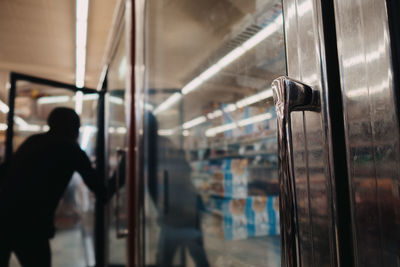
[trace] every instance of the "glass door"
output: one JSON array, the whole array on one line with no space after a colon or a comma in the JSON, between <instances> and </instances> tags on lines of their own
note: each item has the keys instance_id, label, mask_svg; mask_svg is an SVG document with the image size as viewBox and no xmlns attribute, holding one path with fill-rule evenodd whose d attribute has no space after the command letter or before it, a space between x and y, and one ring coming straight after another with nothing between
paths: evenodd
<instances>
[{"instance_id":1,"label":"glass door","mask_svg":"<svg viewBox=\"0 0 400 267\"><path fill-rule=\"evenodd\" d=\"M17 76L17 79L13 79L14 85L11 99L9 119L13 122L11 139L6 140L8 153L16 151L23 142L31 135L44 133L48 131L47 118L51 111L58 107L65 107L77 110L81 123L80 134L78 142L93 163L96 159L97 114L99 94L94 90L85 90L86 93L79 96L72 88L73 86L28 76L11 74L11 78ZM62 198L55 214L55 221L56 233L55 238L51 240L53 266L73 265L80 266L94 266L95 262L94 227L94 211L95 199L93 195L84 184L78 173L75 173ZM6 128L10 129L10 123ZM7 135L10 139L10 131Z\"/></svg>"},{"instance_id":2,"label":"glass door","mask_svg":"<svg viewBox=\"0 0 400 267\"><path fill-rule=\"evenodd\" d=\"M280 0L247 1L211 1L147 1L145 9L145 49L144 126L143 135L144 143L145 217L144 244L145 266L281 266L278 164L277 159L276 113L273 104L271 84L273 79L286 73L282 7Z\"/></svg>"},{"instance_id":3,"label":"glass door","mask_svg":"<svg viewBox=\"0 0 400 267\"><path fill-rule=\"evenodd\" d=\"M127 65L125 28L122 26L119 30L119 34L116 43L116 47L107 74L107 116L107 143L108 141L107 169L108 177L110 177L109 184L113 184L111 191L112 197L110 200L108 207L108 261L109 266L126 266L127 262L127 237L128 207L126 179L126 166L125 164L128 145L125 95L126 91Z\"/></svg>"}]
</instances>

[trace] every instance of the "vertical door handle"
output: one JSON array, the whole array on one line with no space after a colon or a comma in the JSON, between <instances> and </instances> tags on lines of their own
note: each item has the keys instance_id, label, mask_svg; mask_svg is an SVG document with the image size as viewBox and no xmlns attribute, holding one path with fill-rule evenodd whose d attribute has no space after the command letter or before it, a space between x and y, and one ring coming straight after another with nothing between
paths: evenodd
<instances>
[{"instance_id":1,"label":"vertical door handle","mask_svg":"<svg viewBox=\"0 0 400 267\"><path fill-rule=\"evenodd\" d=\"M297 210L296 193L293 164L292 155L292 147L291 124L290 113L293 111L320 111L320 105L319 92L313 89L309 86L298 81L283 76L276 79L272 83L272 87L277 117L278 156L280 195L281 243L282 251L282 266L289 267L300 266L300 257Z\"/></svg>"},{"instance_id":2,"label":"vertical door handle","mask_svg":"<svg viewBox=\"0 0 400 267\"><path fill-rule=\"evenodd\" d=\"M116 209L115 213L116 219L116 237L119 238L123 238L127 236L128 234L128 229L124 228L121 226L120 215L120 209L119 205L120 201L120 192L119 194L120 186L120 176L121 176L119 163L120 164L124 159L125 161L124 157L126 153L126 149L121 148L117 148L116 152L117 158L116 179Z\"/></svg>"}]
</instances>

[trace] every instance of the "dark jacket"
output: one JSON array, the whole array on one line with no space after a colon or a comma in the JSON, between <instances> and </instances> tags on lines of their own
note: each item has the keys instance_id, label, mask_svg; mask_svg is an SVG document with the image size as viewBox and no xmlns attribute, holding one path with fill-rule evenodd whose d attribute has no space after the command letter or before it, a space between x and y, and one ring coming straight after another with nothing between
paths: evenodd
<instances>
[{"instance_id":1,"label":"dark jacket","mask_svg":"<svg viewBox=\"0 0 400 267\"><path fill-rule=\"evenodd\" d=\"M76 141L49 133L34 135L30 137L23 143L12 157L8 163L2 179L2 184L0 190L0 221L1 231L6 231L9 233L17 233L25 235L46 235L51 238L54 234L54 214L58 204L71 178L74 171L79 172L87 185L93 192L98 192L101 187L100 179L98 179L95 171L91 166L90 160L85 153L81 149Z\"/></svg>"}]
</instances>

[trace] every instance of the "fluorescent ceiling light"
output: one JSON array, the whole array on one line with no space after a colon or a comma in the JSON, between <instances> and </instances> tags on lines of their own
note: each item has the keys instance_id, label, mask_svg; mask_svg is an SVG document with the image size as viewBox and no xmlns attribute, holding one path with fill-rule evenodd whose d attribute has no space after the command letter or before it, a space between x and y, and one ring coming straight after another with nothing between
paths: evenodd
<instances>
[{"instance_id":1,"label":"fluorescent ceiling light","mask_svg":"<svg viewBox=\"0 0 400 267\"><path fill-rule=\"evenodd\" d=\"M223 111L227 113L235 111L237 108L235 104L231 104L227 105L227 106L223 108Z\"/></svg>"},{"instance_id":2,"label":"fluorescent ceiling light","mask_svg":"<svg viewBox=\"0 0 400 267\"><path fill-rule=\"evenodd\" d=\"M3 102L0 100L0 111L3 113L7 113L9 112L9 108L8 105L7 105Z\"/></svg>"},{"instance_id":3,"label":"fluorescent ceiling light","mask_svg":"<svg viewBox=\"0 0 400 267\"><path fill-rule=\"evenodd\" d=\"M7 124L4 123L0 123L0 131L4 131L7 130L8 127Z\"/></svg>"},{"instance_id":4,"label":"fluorescent ceiling light","mask_svg":"<svg viewBox=\"0 0 400 267\"><path fill-rule=\"evenodd\" d=\"M51 96L47 97L42 97L37 100L37 103L40 104L47 104L62 103L70 101L70 97L68 96Z\"/></svg>"},{"instance_id":5,"label":"fluorescent ceiling light","mask_svg":"<svg viewBox=\"0 0 400 267\"><path fill-rule=\"evenodd\" d=\"M214 136L219 133L230 130L234 129L238 127L238 125L234 122L235 123L231 123L223 125L206 130L205 135L208 137Z\"/></svg>"},{"instance_id":6,"label":"fluorescent ceiling light","mask_svg":"<svg viewBox=\"0 0 400 267\"><path fill-rule=\"evenodd\" d=\"M203 123L207 120L205 116L202 116L198 117L187 122L182 125L183 129L189 129L193 127Z\"/></svg>"},{"instance_id":7,"label":"fluorescent ceiling light","mask_svg":"<svg viewBox=\"0 0 400 267\"><path fill-rule=\"evenodd\" d=\"M75 110L78 115L80 115L82 113L83 101L83 93L81 91L77 91L75 95Z\"/></svg>"},{"instance_id":8,"label":"fluorescent ceiling light","mask_svg":"<svg viewBox=\"0 0 400 267\"><path fill-rule=\"evenodd\" d=\"M124 134L127 133L127 129L124 127L118 127L116 130L116 132L120 134Z\"/></svg>"},{"instance_id":9,"label":"fluorescent ceiling light","mask_svg":"<svg viewBox=\"0 0 400 267\"><path fill-rule=\"evenodd\" d=\"M21 131L36 132L41 131L42 127L39 125L29 124L27 125L23 125L19 126L19 131Z\"/></svg>"},{"instance_id":10,"label":"fluorescent ceiling light","mask_svg":"<svg viewBox=\"0 0 400 267\"><path fill-rule=\"evenodd\" d=\"M240 120L238 123L234 122L211 128L207 130L206 129L205 135L208 137L212 137L219 133L234 129L238 127L241 127L259 122L270 119L272 118L272 114L268 113L257 115L246 119Z\"/></svg>"},{"instance_id":11,"label":"fluorescent ceiling light","mask_svg":"<svg viewBox=\"0 0 400 267\"><path fill-rule=\"evenodd\" d=\"M272 115L270 113L267 113L258 115L245 119L241 120L238 122L238 126L241 127L252 124L266 120L272 118Z\"/></svg>"},{"instance_id":12,"label":"fluorescent ceiling light","mask_svg":"<svg viewBox=\"0 0 400 267\"><path fill-rule=\"evenodd\" d=\"M80 88L84 87L85 77L86 53L87 31L88 10L89 0L76 0L76 86Z\"/></svg>"},{"instance_id":13,"label":"fluorescent ceiling light","mask_svg":"<svg viewBox=\"0 0 400 267\"><path fill-rule=\"evenodd\" d=\"M171 136L174 132L176 130L172 129L162 129L158 130L158 135L163 136Z\"/></svg>"},{"instance_id":14,"label":"fluorescent ceiling light","mask_svg":"<svg viewBox=\"0 0 400 267\"><path fill-rule=\"evenodd\" d=\"M154 106L148 103L145 103L144 106L145 110L152 111L154 110Z\"/></svg>"},{"instance_id":15,"label":"fluorescent ceiling light","mask_svg":"<svg viewBox=\"0 0 400 267\"><path fill-rule=\"evenodd\" d=\"M275 32L282 29L283 18L281 13L269 24L264 28L241 45L233 50L223 57L216 63L207 69L183 87L181 91L183 95L188 94L196 89L207 80L209 79L219 72L224 68L236 60L248 51L270 36ZM160 104L156 109L157 111L162 105L164 110L172 106L168 104L166 108L163 106L165 102L169 100L169 99Z\"/></svg>"},{"instance_id":16,"label":"fluorescent ceiling light","mask_svg":"<svg viewBox=\"0 0 400 267\"><path fill-rule=\"evenodd\" d=\"M122 98L113 96L110 96L110 102L116 104L121 105L125 102L124 101Z\"/></svg>"},{"instance_id":17,"label":"fluorescent ceiling light","mask_svg":"<svg viewBox=\"0 0 400 267\"><path fill-rule=\"evenodd\" d=\"M49 131L50 129L51 128L47 125L43 125L45 126L42 126L42 131Z\"/></svg>"},{"instance_id":18,"label":"fluorescent ceiling light","mask_svg":"<svg viewBox=\"0 0 400 267\"><path fill-rule=\"evenodd\" d=\"M268 89L254 95L250 96L236 102L236 106L239 108L245 107L258 102L265 99L270 98L273 96L273 93L271 88Z\"/></svg>"},{"instance_id":19,"label":"fluorescent ceiling light","mask_svg":"<svg viewBox=\"0 0 400 267\"><path fill-rule=\"evenodd\" d=\"M189 136L190 134L191 133L187 130L183 130L185 131L182 131L183 136Z\"/></svg>"},{"instance_id":20,"label":"fluorescent ceiling light","mask_svg":"<svg viewBox=\"0 0 400 267\"><path fill-rule=\"evenodd\" d=\"M85 101L96 100L100 97L99 96L98 94L84 94L83 96L83 100Z\"/></svg>"},{"instance_id":21,"label":"fluorescent ceiling light","mask_svg":"<svg viewBox=\"0 0 400 267\"><path fill-rule=\"evenodd\" d=\"M210 119L214 119L218 117L223 115L223 114L222 110L218 109L214 111L207 114L207 118Z\"/></svg>"},{"instance_id":22,"label":"fluorescent ceiling light","mask_svg":"<svg viewBox=\"0 0 400 267\"><path fill-rule=\"evenodd\" d=\"M175 93L168 98L154 110L154 114L156 115L165 110L169 108L176 103L182 98L182 94L179 93Z\"/></svg>"},{"instance_id":23,"label":"fluorescent ceiling light","mask_svg":"<svg viewBox=\"0 0 400 267\"><path fill-rule=\"evenodd\" d=\"M19 116L15 116L14 120L15 122L18 126L23 126L21 127L25 126L28 126L29 124L24 120L20 117Z\"/></svg>"},{"instance_id":24,"label":"fluorescent ceiling light","mask_svg":"<svg viewBox=\"0 0 400 267\"><path fill-rule=\"evenodd\" d=\"M91 135L97 131L96 127L89 125L87 126L85 126L81 127L83 133L82 135L81 144L81 148L84 150L86 150L89 144Z\"/></svg>"}]
</instances>

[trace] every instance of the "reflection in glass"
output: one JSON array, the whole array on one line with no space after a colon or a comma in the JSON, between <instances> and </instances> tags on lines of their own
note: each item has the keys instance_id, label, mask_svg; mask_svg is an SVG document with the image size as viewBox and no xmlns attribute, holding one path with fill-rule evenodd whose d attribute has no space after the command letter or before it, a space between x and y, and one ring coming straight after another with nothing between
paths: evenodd
<instances>
[{"instance_id":1,"label":"reflection in glass","mask_svg":"<svg viewBox=\"0 0 400 267\"><path fill-rule=\"evenodd\" d=\"M145 48L146 68L144 117L145 175L145 261L148 266L280 266L280 237L276 131L276 117L272 101L271 80L285 73L285 57L281 3L275 0L251 1L193 1L173 2L164 1L148 1L146 8L146 29Z\"/></svg>"}]
</instances>

